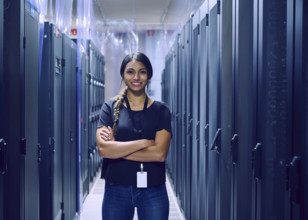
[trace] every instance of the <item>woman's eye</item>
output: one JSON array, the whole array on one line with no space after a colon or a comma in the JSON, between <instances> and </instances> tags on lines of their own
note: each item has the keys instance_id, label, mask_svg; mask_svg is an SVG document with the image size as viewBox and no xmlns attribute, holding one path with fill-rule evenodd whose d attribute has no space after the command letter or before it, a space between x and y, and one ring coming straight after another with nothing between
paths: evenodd
<instances>
[{"instance_id":1,"label":"woman's eye","mask_svg":"<svg viewBox=\"0 0 308 220\"><path fill-rule=\"evenodd\" d=\"M129 74L133 74L133 71L129 70L126 72Z\"/></svg>"},{"instance_id":2,"label":"woman's eye","mask_svg":"<svg viewBox=\"0 0 308 220\"><path fill-rule=\"evenodd\" d=\"M143 70L142 72L141 70L141 74L147 74L147 71Z\"/></svg>"}]
</instances>

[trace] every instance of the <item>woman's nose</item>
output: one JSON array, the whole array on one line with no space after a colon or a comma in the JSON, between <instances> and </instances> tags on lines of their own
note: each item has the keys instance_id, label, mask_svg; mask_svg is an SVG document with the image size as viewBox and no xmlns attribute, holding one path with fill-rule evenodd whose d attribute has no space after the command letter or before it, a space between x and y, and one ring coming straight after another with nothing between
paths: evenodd
<instances>
[{"instance_id":1,"label":"woman's nose","mask_svg":"<svg viewBox=\"0 0 308 220\"><path fill-rule=\"evenodd\" d=\"M139 73L135 73L134 76L133 80L134 79L135 80L139 80Z\"/></svg>"}]
</instances>

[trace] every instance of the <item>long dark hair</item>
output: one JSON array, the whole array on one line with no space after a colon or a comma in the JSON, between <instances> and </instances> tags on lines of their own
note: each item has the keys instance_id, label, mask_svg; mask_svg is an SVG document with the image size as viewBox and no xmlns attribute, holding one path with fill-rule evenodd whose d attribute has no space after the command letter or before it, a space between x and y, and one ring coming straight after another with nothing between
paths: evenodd
<instances>
[{"instance_id":1,"label":"long dark hair","mask_svg":"<svg viewBox=\"0 0 308 220\"><path fill-rule=\"evenodd\" d=\"M152 66L150 61L148 57L144 54L140 52L138 52L136 53L128 54L123 60L120 69L120 73L122 78L123 78L125 69L127 64L133 60L135 60L141 62L146 67L147 71L148 80L150 80L152 78L153 72ZM114 123L112 128L114 136L116 132L116 127L118 122L120 110L122 108L124 100L125 95L126 97L127 91L127 87L125 87L119 94L116 98L116 101L114 105Z\"/></svg>"}]
</instances>

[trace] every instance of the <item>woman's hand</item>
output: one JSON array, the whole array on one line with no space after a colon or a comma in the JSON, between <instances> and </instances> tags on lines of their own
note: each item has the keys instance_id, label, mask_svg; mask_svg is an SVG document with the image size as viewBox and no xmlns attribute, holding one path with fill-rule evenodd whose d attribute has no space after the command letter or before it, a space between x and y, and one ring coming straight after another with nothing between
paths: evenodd
<instances>
[{"instance_id":1,"label":"woman's hand","mask_svg":"<svg viewBox=\"0 0 308 220\"><path fill-rule=\"evenodd\" d=\"M105 141L115 141L115 140L112 129L109 125L107 128L105 127L100 130L99 134L101 138Z\"/></svg>"}]
</instances>

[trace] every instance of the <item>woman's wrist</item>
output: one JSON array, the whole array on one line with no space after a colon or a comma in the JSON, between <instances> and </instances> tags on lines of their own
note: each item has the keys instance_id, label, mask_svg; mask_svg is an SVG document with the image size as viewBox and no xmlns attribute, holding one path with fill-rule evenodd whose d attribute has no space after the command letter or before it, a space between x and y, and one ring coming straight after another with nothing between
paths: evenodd
<instances>
[{"instance_id":1,"label":"woman's wrist","mask_svg":"<svg viewBox=\"0 0 308 220\"><path fill-rule=\"evenodd\" d=\"M145 138L144 148L149 147L154 145L154 140L146 139Z\"/></svg>"}]
</instances>

